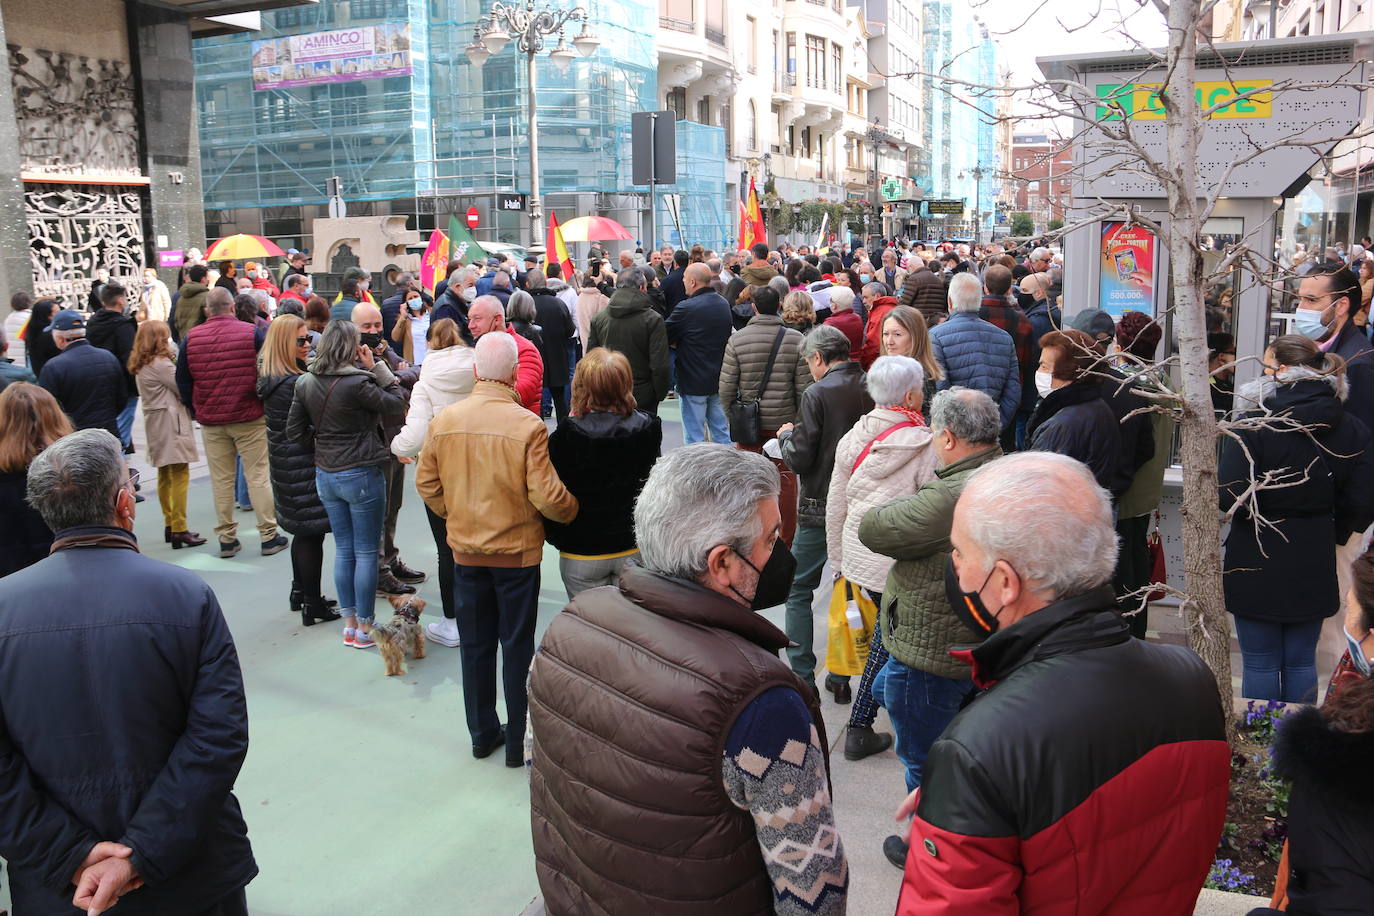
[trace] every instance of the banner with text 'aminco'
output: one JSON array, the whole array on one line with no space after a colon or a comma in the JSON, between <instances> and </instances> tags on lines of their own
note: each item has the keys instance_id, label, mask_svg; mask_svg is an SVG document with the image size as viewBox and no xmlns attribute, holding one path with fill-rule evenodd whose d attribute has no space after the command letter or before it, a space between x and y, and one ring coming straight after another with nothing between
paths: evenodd
<instances>
[{"instance_id":1,"label":"banner with text 'aminco'","mask_svg":"<svg viewBox=\"0 0 1374 916\"><path fill-rule=\"evenodd\" d=\"M1101 223L1100 275L1098 307L1118 319L1127 311L1142 311L1154 315L1156 248L1156 236L1149 230L1140 226L1129 226L1119 220Z\"/></svg>"},{"instance_id":2,"label":"banner with text 'aminco'","mask_svg":"<svg viewBox=\"0 0 1374 916\"><path fill-rule=\"evenodd\" d=\"M366 25L353 28L279 37L252 42L252 77L255 91L409 75L412 71L411 39L408 21Z\"/></svg>"}]
</instances>

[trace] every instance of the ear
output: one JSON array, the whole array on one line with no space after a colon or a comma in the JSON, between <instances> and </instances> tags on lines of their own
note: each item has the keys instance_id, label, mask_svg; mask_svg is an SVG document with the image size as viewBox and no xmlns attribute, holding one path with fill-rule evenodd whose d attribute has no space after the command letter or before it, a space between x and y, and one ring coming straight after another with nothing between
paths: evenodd
<instances>
[{"instance_id":1,"label":"ear","mask_svg":"<svg viewBox=\"0 0 1374 916\"><path fill-rule=\"evenodd\" d=\"M997 588L997 595L1000 605L1004 607L1015 603L1023 593L1023 585L1016 571L1005 560L998 560L995 566L996 571L1001 573L1001 583Z\"/></svg>"},{"instance_id":2,"label":"ear","mask_svg":"<svg viewBox=\"0 0 1374 916\"><path fill-rule=\"evenodd\" d=\"M708 554L707 560L706 575L708 579L722 589L730 585L732 568L734 561L734 552L727 545L717 545Z\"/></svg>"}]
</instances>

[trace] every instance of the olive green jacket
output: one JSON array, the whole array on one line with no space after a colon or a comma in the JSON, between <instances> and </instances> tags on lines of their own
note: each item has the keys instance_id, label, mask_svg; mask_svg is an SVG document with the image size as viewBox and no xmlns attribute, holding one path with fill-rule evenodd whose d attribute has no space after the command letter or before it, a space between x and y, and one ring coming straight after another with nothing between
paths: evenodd
<instances>
[{"instance_id":1,"label":"olive green jacket","mask_svg":"<svg viewBox=\"0 0 1374 916\"><path fill-rule=\"evenodd\" d=\"M880 617L884 646L901 664L947 678L969 679L970 668L948 655L952 647L977 643L979 638L954 617L945 594L944 573L951 547L950 536L955 505L971 472L1002 455L1000 448L995 446L935 471L935 478L921 486L916 492L867 511L857 532L861 543L868 549L897 560L886 580Z\"/></svg>"}]
</instances>

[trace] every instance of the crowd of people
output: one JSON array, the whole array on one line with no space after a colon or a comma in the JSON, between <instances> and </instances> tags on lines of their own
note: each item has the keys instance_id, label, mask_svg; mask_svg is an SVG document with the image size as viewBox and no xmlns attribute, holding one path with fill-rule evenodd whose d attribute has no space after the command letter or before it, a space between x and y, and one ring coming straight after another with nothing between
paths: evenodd
<instances>
[{"instance_id":1,"label":"crowd of people","mask_svg":"<svg viewBox=\"0 0 1374 916\"><path fill-rule=\"evenodd\" d=\"M850 876L833 809L822 699L847 707L843 754L855 761L893 749L904 770L904 831L886 838L883 854L905 872L899 914L1148 907L1185 913L1209 870L1225 816L1230 759L1215 680L1192 652L1147 640L1152 530L1174 435L1169 415L1148 409L1163 380L1163 325L1147 313L1065 308L1061 257L1049 248L897 243L876 247L622 250L614 262L596 245L584 271L504 255L451 264L434 290L403 272L383 299L365 269L349 268L333 301L315 291L306 254L293 251L285 266L191 263L172 292L151 275L138 295L102 276L86 310L26 300L25 364L0 363L0 699L4 715L1 835L17 906L58 913L68 898L99 911L126 893L168 912L240 913L255 868L230 787L246 752L246 715L237 660L215 596L195 575L143 557L131 533L142 481L130 464L137 413L171 550L208 545L188 524L189 469L204 454L212 491L216 556L230 562L243 550L235 510L251 508L264 557L290 550L291 585L282 602L307 625L338 623L345 648L373 649L378 597L406 600L430 575L402 561L396 531L411 484L431 530L442 613L422 633L458 653L471 754L530 769L535 861L548 912L844 913ZM1264 353L1264 374L1222 409L1246 421L1220 445L1219 508L1232 513L1223 578L1243 653L1243 695L1313 704L1321 623L1344 608L1353 659L1374 653L1365 533L1374 522L1370 438L1374 357L1352 344L1363 286L1346 266L1303 276L1294 326ZM109 672L158 670L138 680L120 738L138 776L90 784L46 744L24 680L76 665L66 640L138 620L126 595L162 594L154 640L115 635ZM851 603L876 609L861 670L829 671L815 635L815 600L828 566ZM117 587L110 609L80 600L70 622L40 615L32 596L80 558ZM1374 690L1365 679L1303 727L1367 733ZM535 645L545 545L554 547L568 604ZM100 678L79 677L53 701L94 705ZM685 447L664 452L663 402L679 408ZM1210 336L1215 381L1235 366L1235 341ZM1308 838L1293 858L1315 873L1331 866ZM333 594L326 598L325 544L333 536ZM782 629L753 612L783 606ZM1305 774L1299 749L1283 765Z\"/></svg>"}]
</instances>

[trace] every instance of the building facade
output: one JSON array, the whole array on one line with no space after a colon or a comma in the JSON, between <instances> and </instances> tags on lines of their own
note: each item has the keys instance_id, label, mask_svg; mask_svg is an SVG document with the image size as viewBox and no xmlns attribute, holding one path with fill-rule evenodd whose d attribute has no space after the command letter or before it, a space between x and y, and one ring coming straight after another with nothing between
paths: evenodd
<instances>
[{"instance_id":1,"label":"building facade","mask_svg":"<svg viewBox=\"0 0 1374 916\"><path fill-rule=\"evenodd\" d=\"M1048 231L1052 220L1064 221L1072 203L1073 151L1070 144L1058 137L1042 134L1018 134L1013 136L1011 150L1012 198L1009 205L1013 212L1025 212L1030 214L1037 233Z\"/></svg>"}]
</instances>

